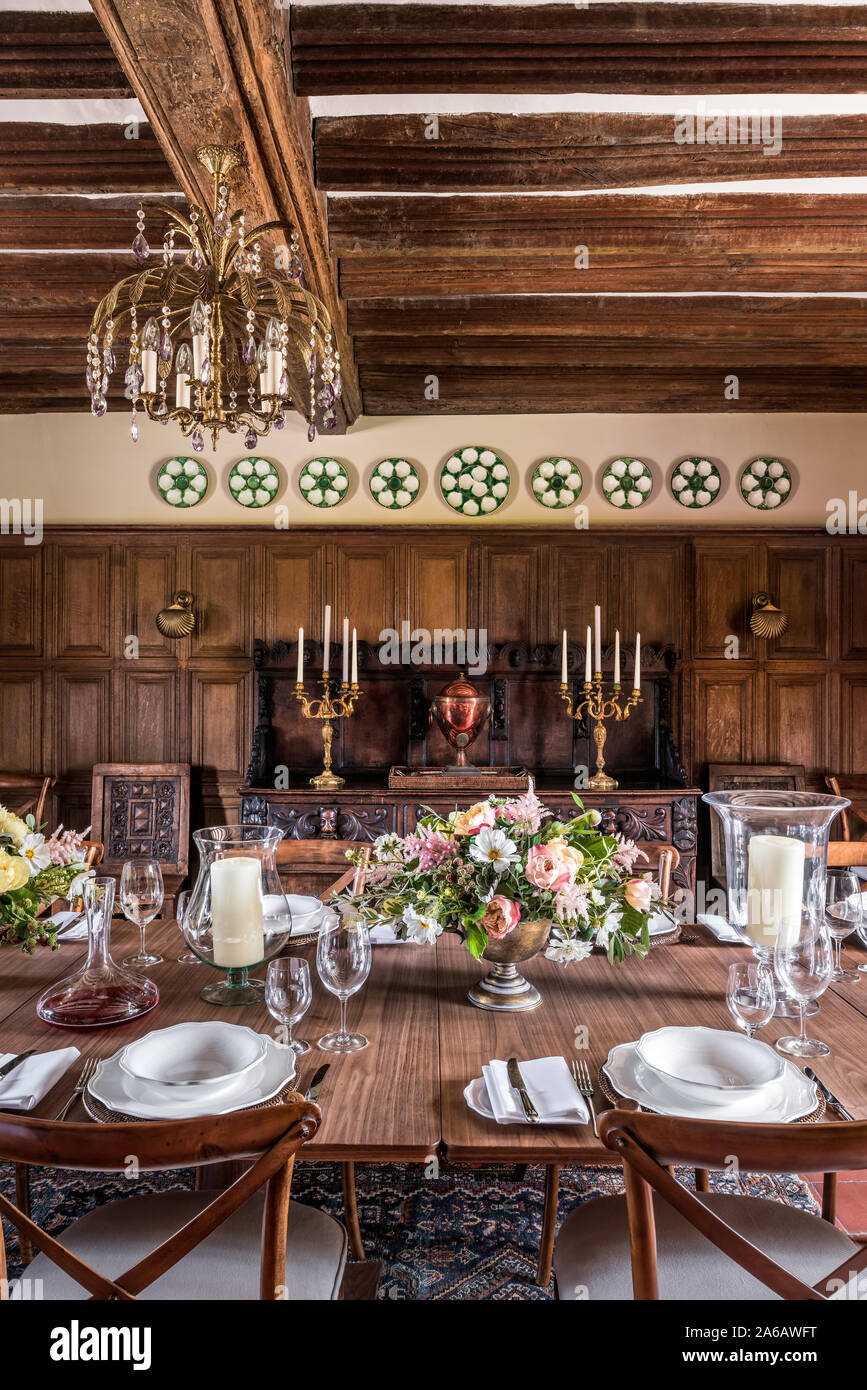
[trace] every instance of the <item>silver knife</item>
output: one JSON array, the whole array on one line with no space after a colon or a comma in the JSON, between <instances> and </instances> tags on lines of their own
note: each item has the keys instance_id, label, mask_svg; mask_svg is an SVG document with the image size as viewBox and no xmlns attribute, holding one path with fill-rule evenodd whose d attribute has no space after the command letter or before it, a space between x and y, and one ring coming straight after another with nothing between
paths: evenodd
<instances>
[{"instance_id":1,"label":"silver knife","mask_svg":"<svg viewBox=\"0 0 867 1390\"><path fill-rule=\"evenodd\" d=\"M507 1061L507 1073L510 1084L520 1097L525 1116L529 1122L534 1124L539 1122L539 1115L528 1094L521 1074L517 1059L514 1055Z\"/></svg>"},{"instance_id":2,"label":"silver knife","mask_svg":"<svg viewBox=\"0 0 867 1390\"><path fill-rule=\"evenodd\" d=\"M820 1079L810 1067L804 1067L805 1075L815 1083L827 1104L831 1106L844 1120L853 1121L854 1117L845 1108L830 1089Z\"/></svg>"},{"instance_id":3,"label":"silver knife","mask_svg":"<svg viewBox=\"0 0 867 1390\"><path fill-rule=\"evenodd\" d=\"M310 1084L304 1094L304 1099L313 1103L317 1103L327 1071L328 1072L330 1064L323 1064L315 1073Z\"/></svg>"},{"instance_id":4,"label":"silver knife","mask_svg":"<svg viewBox=\"0 0 867 1390\"><path fill-rule=\"evenodd\" d=\"M36 1049L31 1049L18 1055L11 1059L0 1068L0 1077L6 1076L36 1051Z\"/></svg>"}]
</instances>

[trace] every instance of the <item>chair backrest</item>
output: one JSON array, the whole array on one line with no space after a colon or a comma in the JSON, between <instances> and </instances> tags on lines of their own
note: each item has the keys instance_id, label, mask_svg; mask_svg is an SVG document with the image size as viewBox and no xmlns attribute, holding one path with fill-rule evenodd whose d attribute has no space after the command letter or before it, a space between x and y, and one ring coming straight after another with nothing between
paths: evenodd
<instances>
[{"instance_id":1,"label":"chair backrest","mask_svg":"<svg viewBox=\"0 0 867 1390\"><path fill-rule=\"evenodd\" d=\"M361 846L355 841L320 838L309 840L285 838L277 845L276 858L278 869L289 891L320 895L330 886L337 875L342 875L348 870L354 873L346 857L347 850L357 851Z\"/></svg>"},{"instance_id":2,"label":"chair backrest","mask_svg":"<svg viewBox=\"0 0 867 1390\"><path fill-rule=\"evenodd\" d=\"M21 818L32 812L38 825L42 823L48 790L55 785L56 778L40 774L7 772L0 772L0 802L5 804L9 801L15 803L9 808Z\"/></svg>"},{"instance_id":3,"label":"chair backrest","mask_svg":"<svg viewBox=\"0 0 867 1390\"><path fill-rule=\"evenodd\" d=\"M827 853L827 864L829 868L867 865L867 842L860 840L829 841Z\"/></svg>"},{"instance_id":4,"label":"chair backrest","mask_svg":"<svg viewBox=\"0 0 867 1390\"><path fill-rule=\"evenodd\" d=\"M851 803L850 807L841 812L844 840L867 841L867 774L829 774L825 778L826 785L833 794L848 798Z\"/></svg>"},{"instance_id":5,"label":"chair backrest","mask_svg":"<svg viewBox=\"0 0 867 1390\"><path fill-rule=\"evenodd\" d=\"M680 860L679 852L674 845L657 842L640 842L639 847L646 855L646 859L636 861L635 872L640 873L655 869L661 893L663 898L668 898L670 892L672 872L678 867Z\"/></svg>"},{"instance_id":6,"label":"chair backrest","mask_svg":"<svg viewBox=\"0 0 867 1390\"><path fill-rule=\"evenodd\" d=\"M156 859L163 868L185 877L189 864L190 765L183 763L158 764L99 764L93 767L91 815L93 833L104 845L104 866L107 872L119 872L124 862L133 857L146 857Z\"/></svg>"},{"instance_id":7,"label":"chair backrest","mask_svg":"<svg viewBox=\"0 0 867 1390\"><path fill-rule=\"evenodd\" d=\"M669 1166L679 1163L702 1169L724 1169L734 1153L743 1172L835 1172L867 1168L867 1122L820 1125L763 1125L678 1119L638 1112L613 1110L600 1117L599 1132L605 1144L623 1159L628 1211L634 1295L638 1300L658 1299L657 1253L652 1193L656 1192L723 1253L784 1299L825 1300L867 1265L867 1248L824 1277L815 1287L808 1286L732 1228L675 1178Z\"/></svg>"},{"instance_id":8,"label":"chair backrest","mask_svg":"<svg viewBox=\"0 0 867 1390\"><path fill-rule=\"evenodd\" d=\"M286 1229L294 1154L318 1130L320 1109L298 1098L288 1104L190 1120L118 1124L60 1124L0 1114L0 1160L87 1171L122 1172L129 1168L129 1154L135 1154L142 1172L254 1157L256 1161L190 1221L131 1268L112 1278L97 1272L41 1229L29 1216L0 1193L0 1211L54 1263L97 1299L133 1299L204 1240L260 1189L266 1186L260 1273L260 1298L280 1301L285 1283ZM4 1242L0 1225L0 1298L7 1288Z\"/></svg>"}]
</instances>

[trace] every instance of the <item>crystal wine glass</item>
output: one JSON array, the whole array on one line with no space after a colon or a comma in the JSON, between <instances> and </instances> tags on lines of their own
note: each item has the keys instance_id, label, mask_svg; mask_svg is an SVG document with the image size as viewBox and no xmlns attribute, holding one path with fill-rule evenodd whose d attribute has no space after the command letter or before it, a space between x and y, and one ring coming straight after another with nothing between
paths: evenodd
<instances>
[{"instance_id":1,"label":"crystal wine glass","mask_svg":"<svg viewBox=\"0 0 867 1390\"><path fill-rule=\"evenodd\" d=\"M156 860L141 858L128 861L123 865L120 881L120 903L124 916L140 929L140 952L123 959L122 965L136 969L146 969L162 962L162 957L147 951L145 938L147 925L159 914L163 903L164 888L160 865Z\"/></svg>"},{"instance_id":2,"label":"crystal wine glass","mask_svg":"<svg viewBox=\"0 0 867 1390\"><path fill-rule=\"evenodd\" d=\"M371 947L369 931L365 922L350 913L326 922L320 928L317 945L317 968L321 981L330 992L338 996L340 1003L340 1023L338 1031L324 1035L318 1042L319 1049L331 1052L348 1053L360 1051L368 1045L368 1039L362 1035L348 1033L346 1027L346 1007L348 998L359 990L368 978L371 966Z\"/></svg>"},{"instance_id":3,"label":"crystal wine glass","mask_svg":"<svg viewBox=\"0 0 867 1390\"><path fill-rule=\"evenodd\" d=\"M312 988L308 960L298 957L286 956L270 961L267 968L265 994L265 1000L269 1013L280 1023L285 1034L285 1045L297 1055L302 1055L310 1051L310 1043L304 1040L292 1038L292 1027L308 1012L312 999Z\"/></svg>"},{"instance_id":4,"label":"crystal wine glass","mask_svg":"<svg viewBox=\"0 0 867 1390\"><path fill-rule=\"evenodd\" d=\"M191 894L189 890L185 890L178 894L175 911L176 919L179 928L187 913ZM198 965L202 963L201 959L192 951L186 951L177 957L178 963L193 965Z\"/></svg>"},{"instance_id":5,"label":"crystal wine glass","mask_svg":"<svg viewBox=\"0 0 867 1390\"><path fill-rule=\"evenodd\" d=\"M851 870L833 869L828 871L826 889L826 923L835 948L835 960L832 980L837 982L860 983L860 976L857 970L848 970L842 967L841 952L843 940L859 928L863 917L862 901L859 878Z\"/></svg>"},{"instance_id":6,"label":"crystal wine glass","mask_svg":"<svg viewBox=\"0 0 867 1390\"><path fill-rule=\"evenodd\" d=\"M775 965L778 976L784 985L796 998L800 1007L800 1034L780 1038L775 1045L782 1052L797 1057L814 1057L828 1055L831 1049L822 1041L806 1037L806 1004L817 998L827 989L831 981L833 968L831 940L825 924L824 915L820 910L806 914L799 925L778 936L775 952Z\"/></svg>"},{"instance_id":7,"label":"crystal wine glass","mask_svg":"<svg viewBox=\"0 0 867 1390\"><path fill-rule=\"evenodd\" d=\"M773 972L761 963L744 961L731 965L728 970L726 998L727 1006L736 1025L744 1031L749 1038L753 1038L757 1030L767 1024L774 1014L776 1003Z\"/></svg>"}]
</instances>

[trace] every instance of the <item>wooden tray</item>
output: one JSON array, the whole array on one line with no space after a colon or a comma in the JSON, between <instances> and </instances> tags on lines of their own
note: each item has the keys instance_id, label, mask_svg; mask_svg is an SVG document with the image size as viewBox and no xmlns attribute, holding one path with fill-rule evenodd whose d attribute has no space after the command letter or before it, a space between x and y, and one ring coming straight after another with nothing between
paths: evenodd
<instances>
[{"instance_id":1,"label":"wooden tray","mask_svg":"<svg viewBox=\"0 0 867 1390\"><path fill-rule=\"evenodd\" d=\"M482 768L462 773L441 767L402 767L396 766L389 769L388 788L431 792L442 791L528 791L530 774L525 768L518 766Z\"/></svg>"}]
</instances>

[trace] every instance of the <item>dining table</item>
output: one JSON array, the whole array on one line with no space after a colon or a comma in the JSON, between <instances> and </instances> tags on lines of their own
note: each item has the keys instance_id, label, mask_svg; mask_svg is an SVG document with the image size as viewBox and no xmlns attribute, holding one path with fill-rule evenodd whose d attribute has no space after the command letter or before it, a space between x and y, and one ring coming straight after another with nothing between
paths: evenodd
<instances>
[{"instance_id":1,"label":"dining table","mask_svg":"<svg viewBox=\"0 0 867 1390\"><path fill-rule=\"evenodd\" d=\"M331 1063L318 1099L323 1123L303 1151L306 1158L346 1163L384 1161L430 1164L434 1159L480 1166L508 1163L546 1166L546 1201L537 1279L546 1285L550 1276L561 1165L619 1164L619 1157L594 1135L592 1124L500 1125L470 1110L463 1092L492 1058L523 1060L551 1056L586 1060L595 1085L611 1048L667 1024L733 1029L725 1001L727 966L750 956L747 946L721 943L702 925L689 925L677 942L652 947L646 958L611 964L601 951L567 967L539 956L521 966L543 996L537 1009L518 1013L486 1011L468 1002L467 992L483 968L454 934L443 933L434 946L412 943L374 944L370 979L349 1001L350 1026L370 1039L367 1049L348 1055L318 1052L316 1040L338 1023L338 1000L317 981L314 941L288 943L285 952L307 956L314 984L312 1005L295 1032L311 1042L311 1051L298 1060L298 1088L302 1093L323 1061ZM278 1028L263 1003L232 1009L203 1002L198 992L214 974L210 966L179 963L186 946L175 922L163 922L149 928L148 943L164 960L149 971L161 990L157 1008L129 1024L96 1030L62 1030L40 1021L34 1005L43 988L82 965L87 942L69 942L29 957L5 947L0 955L0 1051L48 1050L74 1044L82 1056L29 1115L53 1119L69 1096L85 1059L109 1057L132 1038L182 1021L220 1018L274 1034ZM820 1012L808 1019L809 1032L829 1043L832 1052L815 1063L820 1076L855 1118L867 1117L867 975L857 984L832 984L820 1000ZM797 1020L773 1018L759 1035L769 1043L797 1029ZM136 931L119 918L113 925L114 954L120 959ZM850 965L867 960L863 947L849 944L844 954ZM598 1088L593 1099L598 1112L611 1107L612 1101ZM67 1118L87 1118L77 1102Z\"/></svg>"}]
</instances>

